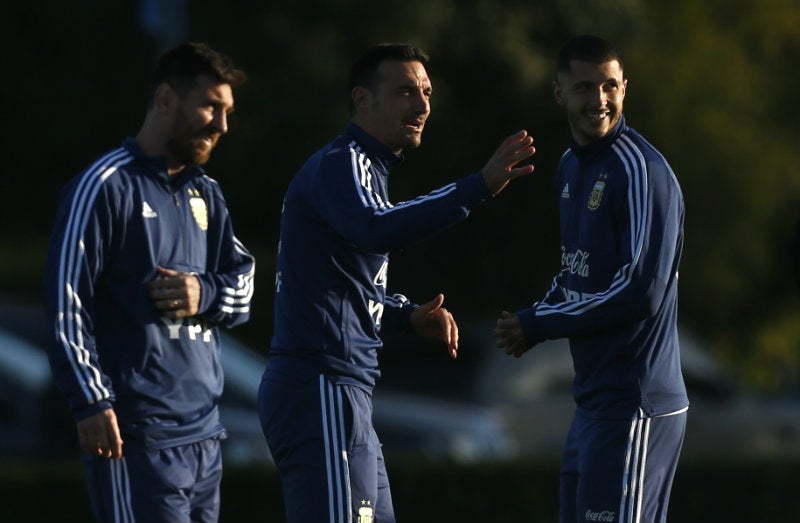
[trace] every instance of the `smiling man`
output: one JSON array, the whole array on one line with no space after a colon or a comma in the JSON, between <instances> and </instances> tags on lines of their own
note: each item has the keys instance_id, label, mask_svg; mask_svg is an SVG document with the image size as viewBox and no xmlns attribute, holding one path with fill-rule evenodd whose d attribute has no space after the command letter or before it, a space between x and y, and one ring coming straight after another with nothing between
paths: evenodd
<instances>
[{"instance_id":1,"label":"smiling man","mask_svg":"<svg viewBox=\"0 0 800 523\"><path fill-rule=\"evenodd\" d=\"M226 436L217 411L223 388L218 327L231 327L249 320L255 261L235 236L220 186L203 169L219 139L228 132L228 118L234 107L233 89L245 81L245 75L229 58L203 43L188 42L170 50L159 59L151 84L147 111L138 133L98 158L62 190L47 261L45 298L52 338L49 354L54 380L67 397L75 418L92 507L97 522L216 522L219 516L222 467L220 440Z\"/></svg>"},{"instance_id":2,"label":"smiling man","mask_svg":"<svg viewBox=\"0 0 800 523\"><path fill-rule=\"evenodd\" d=\"M423 129L431 108L432 85L426 71L427 54L408 44L382 44L367 50L351 69L351 120L342 134L312 155L291 182L284 199L277 264L274 333L259 396L259 413L264 433L282 481L288 522L318 522L394 521L394 511L380 443L372 425L371 392L379 376L378 356L381 329L401 329L443 340L451 357L458 355L458 329L452 314L442 307L444 296L440 294L420 307L401 294L387 293L388 254L466 219L470 211L501 191L511 180L533 172L533 165L517 165L533 155L532 139L524 130L506 138L482 170L409 201L393 205L388 196L388 175L402 159L402 152L420 146Z\"/></svg>"},{"instance_id":3,"label":"smiling man","mask_svg":"<svg viewBox=\"0 0 800 523\"><path fill-rule=\"evenodd\" d=\"M560 51L553 91L556 102L565 108L572 139L558 166L555 195L560 203L561 239L561 269L543 300L514 314L503 312L496 329L498 347L517 358L545 339L569 338L575 373L573 391L577 408L564 450L560 486L560 521L665 522L670 492L683 440L688 402L681 370L677 326L678 269L683 243L684 202L678 181L665 158L624 120L623 106L627 85L620 56L608 40L587 34L570 40Z\"/></svg>"}]
</instances>

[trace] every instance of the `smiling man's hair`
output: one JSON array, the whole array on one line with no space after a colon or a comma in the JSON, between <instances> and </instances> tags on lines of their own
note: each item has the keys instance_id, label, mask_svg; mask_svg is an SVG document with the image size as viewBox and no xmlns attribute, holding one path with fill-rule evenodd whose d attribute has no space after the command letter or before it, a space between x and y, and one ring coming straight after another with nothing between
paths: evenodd
<instances>
[{"instance_id":1,"label":"smiling man's hair","mask_svg":"<svg viewBox=\"0 0 800 523\"><path fill-rule=\"evenodd\" d=\"M409 62L414 61L420 62L423 66L427 66L429 59L428 53L419 48L407 43L382 43L374 46L365 51L356 61L351 68L348 95L351 113L355 110L352 99L350 95L355 87L362 87L375 94L380 79L378 69L384 61Z\"/></svg>"},{"instance_id":2,"label":"smiling man's hair","mask_svg":"<svg viewBox=\"0 0 800 523\"><path fill-rule=\"evenodd\" d=\"M623 69L623 63L620 54L610 41L598 36L585 34L574 37L564 44L558 55L557 64L557 68L558 72L570 72L570 61L575 60L596 64L599 64L615 60L618 62L621 70Z\"/></svg>"},{"instance_id":3,"label":"smiling man's hair","mask_svg":"<svg viewBox=\"0 0 800 523\"><path fill-rule=\"evenodd\" d=\"M244 71L235 66L231 58L226 54L216 51L207 44L202 42L186 42L174 48L162 55L157 65L152 78L148 100L149 107L152 107L156 90L160 84L167 83L177 92L179 96L183 97L196 86L199 75L206 75L220 82L227 83L234 87L240 87L248 78Z\"/></svg>"}]
</instances>

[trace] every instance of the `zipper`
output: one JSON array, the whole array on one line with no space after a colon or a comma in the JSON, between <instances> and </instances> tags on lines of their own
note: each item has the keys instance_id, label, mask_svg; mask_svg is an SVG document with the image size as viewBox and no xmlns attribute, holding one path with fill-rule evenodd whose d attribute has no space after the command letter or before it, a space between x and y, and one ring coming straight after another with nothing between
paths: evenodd
<instances>
[{"instance_id":1,"label":"zipper","mask_svg":"<svg viewBox=\"0 0 800 523\"><path fill-rule=\"evenodd\" d=\"M583 175L584 167L579 160L577 174L575 181L575 187L571 204L570 213L571 228L570 229L571 236L570 241L574 246L578 240L578 231L580 227L580 215L579 211L580 207L579 200L582 200L582 195Z\"/></svg>"}]
</instances>

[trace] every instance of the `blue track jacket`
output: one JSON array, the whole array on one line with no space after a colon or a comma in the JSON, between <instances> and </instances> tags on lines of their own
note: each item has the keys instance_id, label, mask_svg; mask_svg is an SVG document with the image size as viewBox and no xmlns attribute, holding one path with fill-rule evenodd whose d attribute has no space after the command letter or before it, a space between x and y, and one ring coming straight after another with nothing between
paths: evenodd
<instances>
[{"instance_id":1,"label":"blue track jacket","mask_svg":"<svg viewBox=\"0 0 800 523\"><path fill-rule=\"evenodd\" d=\"M479 171L410 201L394 204L389 201L387 186L390 170L403 159L351 122L344 133L312 155L291 181L284 200L277 262L274 333L271 344L270 365L280 365L284 369L302 360L315 362L324 373L370 390L379 376L378 351L382 344L378 334L382 327L409 329L409 315L416 305L400 294L387 294L388 254L465 219L472 208L491 197Z\"/></svg>"},{"instance_id":2,"label":"blue track jacket","mask_svg":"<svg viewBox=\"0 0 800 523\"><path fill-rule=\"evenodd\" d=\"M561 237L561 269L544 299L533 307L517 312L528 342L534 344L546 339L569 338L575 372L574 393L578 407L589 417L630 419L640 408L644 416L667 414L687 407L688 401L681 370L677 326L678 269L683 243L684 202L678 181L664 157L639 134L627 126L624 117L611 133L597 142L582 147L573 142L560 161L556 184L560 207Z\"/></svg>"},{"instance_id":3,"label":"blue track jacket","mask_svg":"<svg viewBox=\"0 0 800 523\"><path fill-rule=\"evenodd\" d=\"M56 383L66 395L77 420L114 405L126 449L159 449L224 435L216 406L224 386L216 326L230 327L248 320L253 289L254 259L235 236L220 187L197 166L189 167L170 181L163 161L147 158L133 139L127 138L122 146L105 154L74 179L62 191L48 255L45 282L45 300L53 338L48 354ZM144 285L156 276L156 266L196 273L201 285L200 315L174 322L157 314Z\"/></svg>"}]
</instances>

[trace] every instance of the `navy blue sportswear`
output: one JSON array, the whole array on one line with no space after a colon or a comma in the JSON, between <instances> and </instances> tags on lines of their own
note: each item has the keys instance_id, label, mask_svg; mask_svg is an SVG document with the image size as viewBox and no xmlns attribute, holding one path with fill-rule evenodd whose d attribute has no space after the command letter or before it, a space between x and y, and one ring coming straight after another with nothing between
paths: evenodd
<instances>
[{"instance_id":1,"label":"navy blue sportswear","mask_svg":"<svg viewBox=\"0 0 800 523\"><path fill-rule=\"evenodd\" d=\"M582 147L573 142L560 161L556 186L560 207L561 233L561 268L544 300L517 313L529 344L534 344L546 339L569 338L575 373L574 394L578 407L586 417L629 419L641 410L647 417L675 412L686 407L688 402L681 370L677 327L678 269L683 243L684 202L678 181L664 157L638 133L627 126L623 117L615 128L604 138Z\"/></svg>"},{"instance_id":2,"label":"navy blue sportswear","mask_svg":"<svg viewBox=\"0 0 800 523\"><path fill-rule=\"evenodd\" d=\"M216 404L224 388L216 326L230 327L248 320L253 289L254 259L236 238L220 187L196 165L169 179L164 163L146 157L133 139L127 139L122 146L105 153L62 190L47 261L45 299L53 337L49 355L55 381L67 397L78 421L113 405L124 442L123 453L138 449L162 449L223 435ZM159 315L146 292L145 284L156 277L156 266L196 273L202 288L199 316L173 321Z\"/></svg>"},{"instance_id":3,"label":"navy blue sportswear","mask_svg":"<svg viewBox=\"0 0 800 523\"><path fill-rule=\"evenodd\" d=\"M123 523L210 523L218 521L220 509L220 486L222 475L222 463L220 439L210 438L195 443L162 449L130 453L120 460L84 456L83 461L86 479L92 510L98 523L114 522Z\"/></svg>"},{"instance_id":4,"label":"navy blue sportswear","mask_svg":"<svg viewBox=\"0 0 800 523\"><path fill-rule=\"evenodd\" d=\"M573 390L577 408L564 449L559 492L560 522L571 523L578 521L665 522L669 496L683 441L688 400L681 370L677 325L678 271L683 242L684 202L678 181L664 157L634 130L626 126L624 116L607 136L581 147L572 140L558 167L556 187L560 205L561 239L561 268L544 300L518 313L527 341L532 345L545 339L568 337L575 371Z\"/></svg>"},{"instance_id":5,"label":"navy blue sportswear","mask_svg":"<svg viewBox=\"0 0 800 523\"><path fill-rule=\"evenodd\" d=\"M388 478L379 440L372 425L372 390L379 376L378 354L382 344L379 334L383 328L410 329L409 315L417 306L401 294L387 294L388 254L467 218L470 209L491 197L480 173L475 173L415 199L395 204L389 200L387 187L390 170L403 159L351 122L344 133L312 155L292 180L284 199L276 281L274 337L259 393L259 415L264 433L282 480L288 522L322 521L339 523L374 520L392 523L394 515Z\"/></svg>"},{"instance_id":6,"label":"navy blue sportswear","mask_svg":"<svg viewBox=\"0 0 800 523\"><path fill-rule=\"evenodd\" d=\"M415 306L404 295L387 293L388 252L407 246L465 219L471 208L491 197L480 173L476 173L409 201L395 204L390 202L387 189L389 172L402 159L351 122L343 134L312 155L292 180L284 199L277 266L274 332L270 355L285 355L319 362L329 374L352 380L371 390L379 376L378 351L382 343L378 335L382 327L409 329L408 317Z\"/></svg>"},{"instance_id":7,"label":"navy blue sportswear","mask_svg":"<svg viewBox=\"0 0 800 523\"><path fill-rule=\"evenodd\" d=\"M584 417L578 410L570 428L564 448L559 490L559 523L591 522L642 523L666 523L672 483L678 463L686 425L686 411L651 418L638 415L629 420L608 420Z\"/></svg>"}]
</instances>

